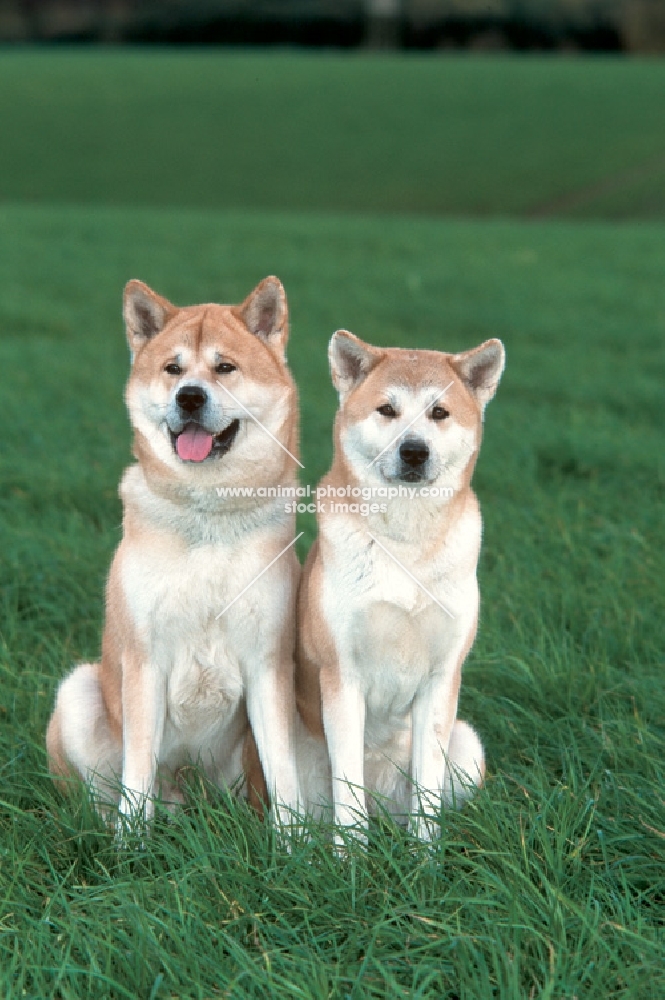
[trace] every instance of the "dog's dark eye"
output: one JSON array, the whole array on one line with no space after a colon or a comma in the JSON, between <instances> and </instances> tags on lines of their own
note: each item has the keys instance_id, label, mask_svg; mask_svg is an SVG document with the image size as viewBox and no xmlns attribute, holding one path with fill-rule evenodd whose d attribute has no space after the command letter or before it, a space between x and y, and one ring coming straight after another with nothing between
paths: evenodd
<instances>
[{"instance_id":1,"label":"dog's dark eye","mask_svg":"<svg viewBox=\"0 0 665 1000\"><path fill-rule=\"evenodd\" d=\"M225 362L221 362L215 366L215 372L218 374L228 374L236 370L236 366L231 363Z\"/></svg>"},{"instance_id":2,"label":"dog's dark eye","mask_svg":"<svg viewBox=\"0 0 665 1000\"><path fill-rule=\"evenodd\" d=\"M397 416L396 410L394 408L391 404L385 404L377 408L377 412L384 416L389 418L393 418Z\"/></svg>"},{"instance_id":3,"label":"dog's dark eye","mask_svg":"<svg viewBox=\"0 0 665 1000\"><path fill-rule=\"evenodd\" d=\"M444 407L440 406L435 406L432 411L431 416L433 420L444 420L449 416L449 412Z\"/></svg>"},{"instance_id":4,"label":"dog's dark eye","mask_svg":"<svg viewBox=\"0 0 665 1000\"><path fill-rule=\"evenodd\" d=\"M178 375L182 374L182 368L178 364L174 363L170 363L165 366L165 372L171 375Z\"/></svg>"}]
</instances>

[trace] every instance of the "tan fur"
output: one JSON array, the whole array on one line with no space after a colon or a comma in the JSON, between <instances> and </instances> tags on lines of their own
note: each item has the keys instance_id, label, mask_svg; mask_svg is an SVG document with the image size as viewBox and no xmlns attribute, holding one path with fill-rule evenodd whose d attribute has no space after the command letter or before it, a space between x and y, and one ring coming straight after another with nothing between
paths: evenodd
<instances>
[{"instance_id":1,"label":"tan fur","mask_svg":"<svg viewBox=\"0 0 665 1000\"><path fill-rule=\"evenodd\" d=\"M140 282L131 281L125 289L124 312L133 363L126 391L137 462L125 471L120 490L124 508L122 540L113 559L106 590L106 615L100 663L79 666L61 683L46 738L50 769L58 776L77 775L90 784L101 804L119 800L121 814L152 815L154 795L178 802L178 773L183 766L199 762L218 785L234 788L243 781L243 758L251 774L244 793L265 799L268 787L279 812L296 808L299 801L294 744L293 674L295 595L300 566L291 547L261 576L262 571L294 538L294 519L279 498L218 496L217 487L295 485L298 432L296 390L284 358L289 324L284 290L276 278L266 278L239 307L210 304L179 309ZM217 442L207 457L182 460L175 447L180 435L201 419L201 431ZM183 387L203 392L206 404L194 418L178 403ZM179 373L167 372L166 365L179 365Z\"/></svg>"},{"instance_id":2,"label":"tan fur","mask_svg":"<svg viewBox=\"0 0 665 1000\"><path fill-rule=\"evenodd\" d=\"M243 748L243 771L244 771L248 802L262 819L270 800L258 751L251 729L248 728Z\"/></svg>"},{"instance_id":3,"label":"tan fur","mask_svg":"<svg viewBox=\"0 0 665 1000\"><path fill-rule=\"evenodd\" d=\"M328 503L318 515L319 536L303 570L298 601L296 697L299 714L299 773L307 807L316 812L332 798L335 821L343 827L364 821L377 800L397 816L412 814L417 834L426 839L433 830L424 813L436 810L438 801L461 803L484 778L484 756L479 739L468 724L456 720L462 665L476 635L478 608L476 569L482 532L478 504L470 484L480 444L484 407L495 391L503 366L503 346L496 340L459 355L371 347L342 330L331 341L331 369L341 400L335 423L333 465L320 487L412 486L401 477L413 474L399 450L408 437L428 455L415 488L447 487L451 496L388 500L385 511L333 513ZM378 415L378 408L392 405L396 417ZM449 415L434 420L437 399ZM325 733L329 762L322 752Z\"/></svg>"},{"instance_id":4,"label":"tan fur","mask_svg":"<svg viewBox=\"0 0 665 1000\"><path fill-rule=\"evenodd\" d=\"M63 744L60 722L60 717L59 713L54 713L49 721L46 736L46 744L48 757L49 769L54 778L59 779L66 777L70 774L70 769ZM66 783L61 780L56 781L62 789L66 789Z\"/></svg>"}]
</instances>

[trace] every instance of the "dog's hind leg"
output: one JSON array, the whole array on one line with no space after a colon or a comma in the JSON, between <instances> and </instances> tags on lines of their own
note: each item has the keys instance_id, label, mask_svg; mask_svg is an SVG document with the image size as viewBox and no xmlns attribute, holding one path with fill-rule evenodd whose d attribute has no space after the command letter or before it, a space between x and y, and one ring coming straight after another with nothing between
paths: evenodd
<instances>
[{"instance_id":1,"label":"dog's hind leg","mask_svg":"<svg viewBox=\"0 0 665 1000\"><path fill-rule=\"evenodd\" d=\"M443 735L437 724L435 730L439 739L439 745L432 750L432 766L437 769L439 776L437 791L413 784L407 774L395 772L395 787L389 787L389 775L385 767L386 799L387 811L392 813L398 822L404 821L409 811L408 804L411 795L411 813L415 831L420 839L430 840L437 835L438 825L436 818L441 801L445 807L460 809L483 784L485 769L484 751L480 738L473 728L464 720L456 720L453 725L446 755L442 749Z\"/></svg>"},{"instance_id":2,"label":"dog's hind leg","mask_svg":"<svg viewBox=\"0 0 665 1000\"><path fill-rule=\"evenodd\" d=\"M88 784L99 803L117 803L120 777L122 772L122 743L120 735L115 732L104 701L99 681L98 664L83 664L76 667L61 683L58 690L55 707L47 729L46 743L51 773L61 779L76 775Z\"/></svg>"},{"instance_id":3,"label":"dog's hind leg","mask_svg":"<svg viewBox=\"0 0 665 1000\"><path fill-rule=\"evenodd\" d=\"M485 770L484 750L479 736L467 722L458 719L454 724L449 743L442 789L444 804L458 808L470 799L483 782Z\"/></svg>"}]
</instances>

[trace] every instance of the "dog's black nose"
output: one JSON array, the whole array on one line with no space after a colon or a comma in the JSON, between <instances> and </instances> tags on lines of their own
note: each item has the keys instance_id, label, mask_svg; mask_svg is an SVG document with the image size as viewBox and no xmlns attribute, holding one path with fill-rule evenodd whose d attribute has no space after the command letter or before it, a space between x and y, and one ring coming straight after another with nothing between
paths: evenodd
<instances>
[{"instance_id":1,"label":"dog's black nose","mask_svg":"<svg viewBox=\"0 0 665 1000\"><path fill-rule=\"evenodd\" d=\"M407 439L400 444L399 454L402 461L407 465L414 468L424 465L429 457L429 448L422 440L416 439Z\"/></svg>"},{"instance_id":2,"label":"dog's black nose","mask_svg":"<svg viewBox=\"0 0 665 1000\"><path fill-rule=\"evenodd\" d=\"M206 401L206 394L200 387L194 386L184 386L178 392L176 396L176 401L179 407L189 413L192 413L202 407Z\"/></svg>"}]
</instances>

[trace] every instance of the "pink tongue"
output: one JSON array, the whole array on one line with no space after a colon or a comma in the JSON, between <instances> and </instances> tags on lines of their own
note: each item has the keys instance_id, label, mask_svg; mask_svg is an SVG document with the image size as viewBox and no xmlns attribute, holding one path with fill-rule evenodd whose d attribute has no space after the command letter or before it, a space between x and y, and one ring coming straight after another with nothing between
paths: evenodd
<instances>
[{"instance_id":1,"label":"pink tongue","mask_svg":"<svg viewBox=\"0 0 665 1000\"><path fill-rule=\"evenodd\" d=\"M213 442L213 436L197 426L189 426L177 437L176 444L178 456L183 460L187 460L196 462L200 462L207 458L211 451Z\"/></svg>"}]
</instances>

